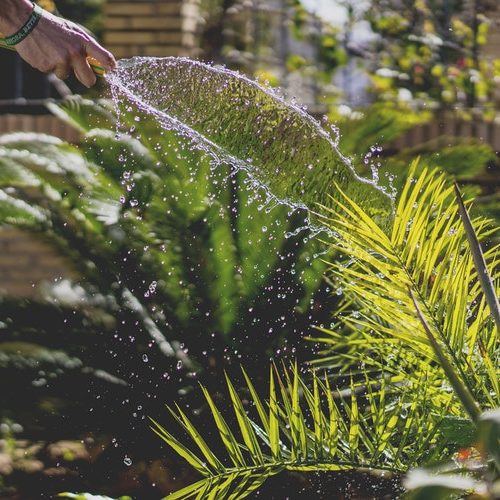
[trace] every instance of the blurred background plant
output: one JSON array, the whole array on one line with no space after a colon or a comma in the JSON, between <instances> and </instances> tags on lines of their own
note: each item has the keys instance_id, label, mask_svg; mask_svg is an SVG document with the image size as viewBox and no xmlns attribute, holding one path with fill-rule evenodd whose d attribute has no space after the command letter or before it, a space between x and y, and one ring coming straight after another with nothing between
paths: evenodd
<instances>
[{"instance_id":1,"label":"blurred background plant","mask_svg":"<svg viewBox=\"0 0 500 500\"><path fill-rule=\"evenodd\" d=\"M78 276L75 281L63 280L45 288L38 301L27 303L6 298L2 300L1 391L9 404L2 407L1 419L14 418L32 438L61 437L88 432L110 434L127 450L144 449L145 415L156 413L165 401L157 399L165 387L188 396L201 372L206 383L217 385L224 372L244 359L250 373L260 374L263 360L287 354L302 357L302 337L312 322L326 322L335 299L322 279L323 262L313 258L319 244L300 235L284 237L304 223L299 214L288 217L285 209L277 207L270 212L260 209L258 199L248 203L249 193L239 174L228 177L230 170L213 171L201 152L190 150L172 133L159 132L151 118L120 115L120 126L135 129L136 139L126 135L115 137L116 119L108 103L73 100L55 111L82 129L86 139L79 149L46 135L14 134L1 137L1 223L41 234L69 259ZM14 379L29 391L19 398L18 385L10 383ZM76 386L80 394L77 402L70 396ZM129 415L117 420L117 413Z\"/></svg>"},{"instance_id":2,"label":"blurred background plant","mask_svg":"<svg viewBox=\"0 0 500 500\"><path fill-rule=\"evenodd\" d=\"M494 112L492 93L498 78L498 60L489 62L481 57L481 50L487 43L491 22L487 15L497 5L490 0L416 2L377 0L371 3L367 15L373 31L379 35L375 46L379 53L375 62L373 80L376 92L386 99L417 100L425 107L433 106L446 107L457 106L472 108L479 105L487 112Z\"/></svg>"}]
</instances>

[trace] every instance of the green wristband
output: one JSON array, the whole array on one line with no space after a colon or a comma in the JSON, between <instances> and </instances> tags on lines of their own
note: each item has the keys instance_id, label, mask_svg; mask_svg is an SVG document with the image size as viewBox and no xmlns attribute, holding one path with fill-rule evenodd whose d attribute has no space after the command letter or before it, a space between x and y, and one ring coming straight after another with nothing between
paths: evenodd
<instances>
[{"instance_id":1,"label":"green wristband","mask_svg":"<svg viewBox=\"0 0 500 500\"><path fill-rule=\"evenodd\" d=\"M43 14L43 9L37 5L38 4L33 3L33 9L31 14L29 18L23 26L14 34L4 38L2 41L8 46L15 46L26 38L34 29L37 25Z\"/></svg>"}]
</instances>

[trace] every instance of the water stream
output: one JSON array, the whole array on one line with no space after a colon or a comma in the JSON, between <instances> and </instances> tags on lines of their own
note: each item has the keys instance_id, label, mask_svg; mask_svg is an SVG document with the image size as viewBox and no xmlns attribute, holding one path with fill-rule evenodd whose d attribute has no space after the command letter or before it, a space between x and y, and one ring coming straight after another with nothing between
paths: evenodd
<instances>
[{"instance_id":1,"label":"water stream","mask_svg":"<svg viewBox=\"0 0 500 500\"><path fill-rule=\"evenodd\" d=\"M108 76L113 98L118 108L136 109L155 118L163 129L173 131L189 141L190 147L201 149L211 157L214 166L227 163L236 171L246 171L247 182L254 191L264 193L265 205L285 204L292 209L304 209L308 215L306 226L315 233L326 229L324 219L342 198L342 192L355 201L382 223L390 218L393 201L387 190L372 181L359 176L354 169L350 160L339 151L335 135L295 103L287 101L279 92L223 67L213 66L183 58L162 58L138 57L120 61L117 70Z\"/></svg>"},{"instance_id":2,"label":"water stream","mask_svg":"<svg viewBox=\"0 0 500 500\"><path fill-rule=\"evenodd\" d=\"M234 336L227 343L232 349L224 349L223 364L228 367L235 359L238 363L248 341L258 343L257 356L267 356L266 346L275 346L273 338L282 328L290 333L289 338L279 345L275 355L276 359L295 353L296 343L305 330L302 321L314 321L312 313L306 318L307 310L313 309L314 299L301 283L303 271L296 272L302 265L295 249L299 238L303 243L321 231L336 236L326 218L331 218L344 194L359 204L381 224L389 223L393 210L393 199L383 187L358 175L349 159L339 151L336 130L326 122L320 123L297 104L281 95L279 91L260 84L236 72L183 58L136 58L120 61L117 70L107 76L119 120L118 131L133 136L137 135L158 153L160 168L181 169L175 157L188 161L190 171L186 180L197 178L196 169L201 169L195 158L182 158L189 149L199 150L211 162L211 176L218 179L242 172L247 193L242 199L252 199L266 211L278 205L288 207L290 212L296 211L298 222L286 227L289 231L263 226L261 235L253 234L253 225L249 225L248 246L256 246L257 259L247 250L247 263L243 257L237 278L251 282L260 295L254 298L248 285L243 298L226 300L241 318L231 320L227 333ZM275 238L271 232L281 232L281 237L288 236L290 245L265 244L263 240ZM236 273L232 273L223 287L226 298L241 292L231 282ZM279 271L275 276L261 265L265 253L276 252L275 259L268 259L268 266L276 266ZM194 192L179 183L179 197L188 197ZM317 248L311 245L311 259L304 253L303 257L308 264L318 256ZM306 297L308 301L303 319L296 310ZM129 176L128 158L118 158ZM243 359L246 367L252 369L252 356ZM155 363L143 355L143 361L155 370ZM203 354L214 348L208 338ZM163 156L164 149L171 149L174 154ZM210 317L218 317L216 310L209 310ZM319 309L314 314L314 318L323 318ZM123 459L126 466L131 463L128 455ZM172 134L181 140L169 142ZM239 308L250 299L249 307ZM245 224L235 225L245 231ZM197 352L191 344L190 354ZM153 343L161 344L156 336Z\"/></svg>"}]
</instances>

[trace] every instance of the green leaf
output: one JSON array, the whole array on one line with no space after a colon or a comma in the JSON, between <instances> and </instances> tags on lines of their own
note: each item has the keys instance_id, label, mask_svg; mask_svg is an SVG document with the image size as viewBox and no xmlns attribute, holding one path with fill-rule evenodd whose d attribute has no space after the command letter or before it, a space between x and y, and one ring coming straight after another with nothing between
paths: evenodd
<instances>
[{"instance_id":1,"label":"green leaf","mask_svg":"<svg viewBox=\"0 0 500 500\"><path fill-rule=\"evenodd\" d=\"M500 408L495 409L484 412L480 417L478 428L478 444L483 453L487 454L495 460L497 468L497 471L500 471Z\"/></svg>"},{"instance_id":2,"label":"green leaf","mask_svg":"<svg viewBox=\"0 0 500 500\"><path fill-rule=\"evenodd\" d=\"M489 273L484 256L475 231L467 211L463 202L461 194L457 184L455 182L455 192L459 208L460 215L462 219L471 250L480 283L488 304L490 308L491 314L496 324L497 329L497 333L500 339L500 305L498 297L494 287L493 281Z\"/></svg>"},{"instance_id":3,"label":"green leaf","mask_svg":"<svg viewBox=\"0 0 500 500\"><path fill-rule=\"evenodd\" d=\"M473 423L468 419L460 417L447 415L443 419L439 427L439 431L447 443L451 443L460 448L468 447L472 445L476 436L476 429Z\"/></svg>"},{"instance_id":4,"label":"green leaf","mask_svg":"<svg viewBox=\"0 0 500 500\"><path fill-rule=\"evenodd\" d=\"M229 428L225 420L221 415L207 389L202 386L201 388L210 408L218 430L229 456L235 467L245 467L246 463L241 452L239 445L235 437Z\"/></svg>"},{"instance_id":5,"label":"green leaf","mask_svg":"<svg viewBox=\"0 0 500 500\"><path fill-rule=\"evenodd\" d=\"M266 433L270 434L270 422L269 418L259 397L252 382L244 369L241 370L243 374L249 390L251 395L252 401L256 408L262 424ZM272 378L272 372L271 375Z\"/></svg>"},{"instance_id":6,"label":"green leaf","mask_svg":"<svg viewBox=\"0 0 500 500\"><path fill-rule=\"evenodd\" d=\"M25 227L39 227L41 223L45 222L46 220L45 214L38 208L27 203L22 200L13 197L9 195L4 191L0 189L0 224L8 224Z\"/></svg>"},{"instance_id":7,"label":"green leaf","mask_svg":"<svg viewBox=\"0 0 500 500\"><path fill-rule=\"evenodd\" d=\"M178 415L175 414L173 410L169 409L172 414L190 436L193 441L198 447L202 453L205 460L217 471L224 471L225 469L221 462L218 459L212 452L209 447L196 428L181 409L177 405L176 409ZM199 462L203 462L200 458Z\"/></svg>"},{"instance_id":8,"label":"green leaf","mask_svg":"<svg viewBox=\"0 0 500 500\"><path fill-rule=\"evenodd\" d=\"M273 368L271 366L270 373L269 398L269 440L271 449L271 453L274 460L278 461L281 457L278 412L279 412L277 398L275 388L275 384L273 372Z\"/></svg>"},{"instance_id":9,"label":"green leaf","mask_svg":"<svg viewBox=\"0 0 500 500\"><path fill-rule=\"evenodd\" d=\"M72 96L58 104L50 102L46 103L47 108L57 117L81 131L86 132L94 128L107 128L114 129L116 125L116 121L113 114L110 103L104 100L98 101L93 101L84 99L80 96Z\"/></svg>"},{"instance_id":10,"label":"green leaf","mask_svg":"<svg viewBox=\"0 0 500 500\"><path fill-rule=\"evenodd\" d=\"M234 410L236 415L240 430L245 443L255 464L263 465L264 461L263 456L257 437L240 399L234 386L226 374L226 381L229 391Z\"/></svg>"},{"instance_id":11,"label":"green leaf","mask_svg":"<svg viewBox=\"0 0 500 500\"><path fill-rule=\"evenodd\" d=\"M207 475L211 472L204 463L198 457L182 444L160 425L156 420L150 419L154 426L150 428L163 440L171 447L194 468L203 475Z\"/></svg>"},{"instance_id":12,"label":"green leaf","mask_svg":"<svg viewBox=\"0 0 500 500\"><path fill-rule=\"evenodd\" d=\"M358 448L360 434L359 415L357 399L352 379L350 388L351 396L350 418L349 437L349 447L354 458Z\"/></svg>"}]
</instances>

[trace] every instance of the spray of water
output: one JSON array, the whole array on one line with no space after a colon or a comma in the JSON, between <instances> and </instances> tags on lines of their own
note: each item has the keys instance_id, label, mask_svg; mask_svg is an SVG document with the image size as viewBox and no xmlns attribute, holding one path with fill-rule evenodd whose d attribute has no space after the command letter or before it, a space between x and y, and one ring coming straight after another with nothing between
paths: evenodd
<instances>
[{"instance_id":1,"label":"spray of water","mask_svg":"<svg viewBox=\"0 0 500 500\"><path fill-rule=\"evenodd\" d=\"M259 84L235 72L183 58L134 58L120 61L117 70L107 76L118 113L131 114L138 122L145 115L154 119L141 123L141 140L158 141L150 146L158 152L170 140L158 136L164 132L172 132L181 140L172 145L172 166L166 160L162 165L175 168L175 156L179 157L186 148L199 149L211 159L213 177L230 176L242 171L250 195L244 199L253 199L262 209L267 211L280 204L307 214L306 224L287 235L294 236L307 229L309 238L322 230L336 236L325 224L325 220L337 207L336 202L344 202L342 193L354 200L382 223L390 220L393 200L377 183L376 177L370 181L357 175L349 159L343 156L338 149L338 137L334 128L318 122L294 102L289 102L275 90ZM295 280L281 276L266 291L275 290L278 300L295 292L287 285L294 286ZM170 345L154 325L150 325L153 340L165 354L169 355ZM256 325L266 324L270 335L278 322L255 317ZM155 293L157 282L153 280L144 293L146 298ZM123 172L124 185L128 187L131 174L130 164ZM127 128L135 121L128 118L123 120L123 130L134 135L134 131ZM250 280L256 280L253 270L245 269L240 274ZM150 355L142 354L142 361L155 369ZM198 167L195 159L189 162L189 175L196 176L191 170ZM129 467L133 462L126 454L122 462ZM128 158L118 157L119 162L127 166ZM179 359L177 369L182 371L184 361ZM162 377L169 378L174 374L165 372ZM262 226L263 233L267 233L270 228ZM323 254L319 252L312 255L315 259ZM295 263L289 273L295 275ZM253 315L253 306L247 311ZM269 302L271 310L275 302ZM217 169L222 165L231 167Z\"/></svg>"},{"instance_id":2,"label":"spray of water","mask_svg":"<svg viewBox=\"0 0 500 500\"><path fill-rule=\"evenodd\" d=\"M325 230L324 217L330 215L329 210L336 210L336 201L342 201L342 192L355 201L381 222L390 219L393 199L373 180L368 180L357 175L350 160L341 154L337 146L338 138L293 102L287 102L278 92L259 84L236 72L184 58L140 58L121 60L117 70L108 76L113 97L118 108L131 109L135 107L143 113L153 116L163 129L173 131L189 141L191 147L201 149L210 156L214 165L228 164L236 171L247 172L247 182L254 191L264 193L265 205L285 204L292 209L304 209L308 215L308 228L315 232Z\"/></svg>"}]
</instances>

